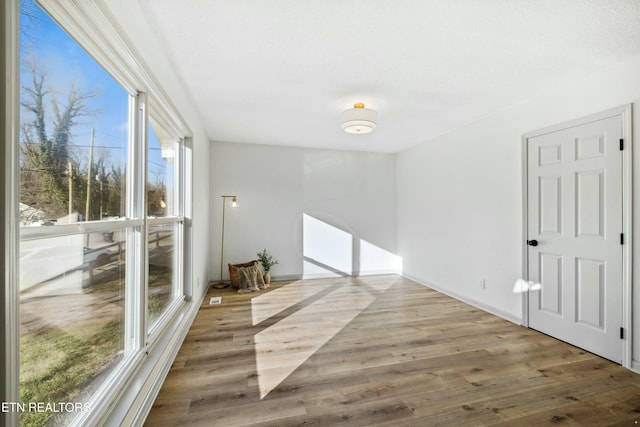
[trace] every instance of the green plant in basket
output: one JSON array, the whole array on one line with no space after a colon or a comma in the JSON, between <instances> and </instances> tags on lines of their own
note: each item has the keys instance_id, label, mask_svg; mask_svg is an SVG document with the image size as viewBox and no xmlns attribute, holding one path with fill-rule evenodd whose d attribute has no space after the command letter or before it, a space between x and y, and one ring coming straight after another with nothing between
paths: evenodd
<instances>
[{"instance_id":1,"label":"green plant in basket","mask_svg":"<svg viewBox=\"0 0 640 427\"><path fill-rule=\"evenodd\" d=\"M258 259L262 266L266 274L267 273L268 273L273 266L279 263L278 262L278 261L273 258L273 256L268 253L266 249L263 249L263 250L257 253L257 255Z\"/></svg>"}]
</instances>

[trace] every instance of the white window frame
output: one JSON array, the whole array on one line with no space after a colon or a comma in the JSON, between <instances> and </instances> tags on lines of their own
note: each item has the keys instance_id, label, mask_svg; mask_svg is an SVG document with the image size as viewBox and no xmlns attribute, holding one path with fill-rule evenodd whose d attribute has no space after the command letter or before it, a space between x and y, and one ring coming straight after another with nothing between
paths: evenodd
<instances>
[{"instance_id":1,"label":"white window frame","mask_svg":"<svg viewBox=\"0 0 640 427\"><path fill-rule=\"evenodd\" d=\"M0 345L2 349L0 372L0 401L19 402L19 309L18 276L19 261L16 249L20 239L37 239L75 234L107 231L116 228L127 228L127 251L125 327L125 358L91 398L91 411L79 414L71 425L83 425L100 423L109 417L115 401L121 397L123 387L130 383L152 352L157 351L170 338L163 334L176 319L184 317L184 312L179 309L190 299L192 291L190 263L184 257L190 255L188 238L191 224L185 225L185 212L190 212L192 180L191 157L186 155L186 147L190 141L191 132L146 67L136 61L137 55L127 47L111 17L93 0L79 2L52 0L38 0L41 6L130 94L129 122L130 126L129 164L136 166L127 168L127 210L125 219L20 229L18 220L19 70L19 0L5 0L0 8L0 21L3 25L0 38L3 45L1 66L9 79L4 79L1 93L5 104L1 123L5 134L5 141L13 141L4 145L3 172L0 181L2 200L4 255L2 259L5 283L4 290L0 292L0 303L3 307L4 327L0 333ZM178 215L166 218L148 219L146 213L146 152L147 146L148 102L154 103L154 119L160 121L165 129L180 140L176 178ZM165 311L151 332L147 333L147 284L148 267L147 226L158 223L177 223L176 252L178 261L176 291L181 293ZM0 413L0 425L17 426L19 418L16 412Z\"/></svg>"},{"instance_id":2,"label":"white window frame","mask_svg":"<svg viewBox=\"0 0 640 427\"><path fill-rule=\"evenodd\" d=\"M181 304L187 300L184 284L185 269L184 264L184 199L184 184L186 171L184 167L184 160L185 150L184 146L185 138L175 138L175 156L173 164L174 196L172 200L172 215L164 217L148 217L146 210L146 202L144 216L146 233L145 240L147 257L145 264L145 279L146 289L148 289L149 278L148 241L148 230L155 225L175 224L174 247L174 260L178 261L173 267L173 276L175 280L171 289L172 301L162 314L158 317L153 325L149 325L148 292L145 292L146 328L148 343L153 343L162 332ZM154 121L165 129L166 120L161 114L159 119L155 108L153 109ZM148 135L145 146L145 153L148 153ZM145 186L148 181L148 171L146 171ZM145 168L148 163L145 156ZM147 116L147 124L150 122ZM144 191L146 197L148 191Z\"/></svg>"},{"instance_id":3,"label":"white window frame","mask_svg":"<svg viewBox=\"0 0 640 427\"><path fill-rule=\"evenodd\" d=\"M0 231L2 246L0 250L0 269L3 273L3 281L0 290L0 299L2 327L0 331L0 402L19 402L19 316L18 307L19 295L17 283L18 274L15 267L19 261L15 249L18 243L19 208L18 185L16 178L18 169L19 116L19 0L5 0L0 6L0 73L3 77L0 87L0 100L4 104L0 114L0 126L3 138L0 174L0 216L2 224ZM14 412L0 412L0 424L9 426L18 425L18 414Z\"/></svg>"}]
</instances>

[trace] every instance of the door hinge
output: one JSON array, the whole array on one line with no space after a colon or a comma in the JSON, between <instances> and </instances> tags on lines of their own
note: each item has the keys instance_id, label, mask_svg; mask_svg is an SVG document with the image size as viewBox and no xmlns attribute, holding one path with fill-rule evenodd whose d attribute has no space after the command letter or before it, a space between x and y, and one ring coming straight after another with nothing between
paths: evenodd
<instances>
[{"instance_id":1,"label":"door hinge","mask_svg":"<svg viewBox=\"0 0 640 427\"><path fill-rule=\"evenodd\" d=\"M624 245L624 233L621 233L620 236L620 244L623 245Z\"/></svg>"},{"instance_id":2,"label":"door hinge","mask_svg":"<svg viewBox=\"0 0 640 427\"><path fill-rule=\"evenodd\" d=\"M624 328L622 327L620 327L620 339L624 339Z\"/></svg>"},{"instance_id":3,"label":"door hinge","mask_svg":"<svg viewBox=\"0 0 640 427\"><path fill-rule=\"evenodd\" d=\"M620 143L620 151L623 151L624 149L624 139L621 138L619 141Z\"/></svg>"}]
</instances>

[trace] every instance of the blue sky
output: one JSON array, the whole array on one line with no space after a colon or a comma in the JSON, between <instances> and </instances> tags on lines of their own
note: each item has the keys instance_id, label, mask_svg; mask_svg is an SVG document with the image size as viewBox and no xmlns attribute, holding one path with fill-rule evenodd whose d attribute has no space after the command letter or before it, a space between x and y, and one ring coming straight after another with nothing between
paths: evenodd
<instances>
[{"instance_id":1,"label":"blue sky","mask_svg":"<svg viewBox=\"0 0 640 427\"><path fill-rule=\"evenodd\" d=\"M128 94L114 79L41 9L31 0L22 0L21 5L29 14L21 13L21 55L22 61L30 55L34 55L37 64L47 72L46 85L48 92L57 94L59 104L64 104L68 92L73 82L84 91L96 92L96 96L87 101L87 108L95 113L77 119L78 123L73 129L72 143L76 148L76 156L82 168L86 167L91 129L95 128L94 153L94 163L102 155L107 156L107 163L125 165L127 156L126 150L128 138ZM160 155L159 144L154 134L150 131L149 140L151 168L157 169L165 164ZM28 69L21 67L21 85L28 85L31 79ZM50 98L46 103L47 111L51 115ZM47 132L51 137L52 126L48 123Z\"/></svg>"}]
</instances>

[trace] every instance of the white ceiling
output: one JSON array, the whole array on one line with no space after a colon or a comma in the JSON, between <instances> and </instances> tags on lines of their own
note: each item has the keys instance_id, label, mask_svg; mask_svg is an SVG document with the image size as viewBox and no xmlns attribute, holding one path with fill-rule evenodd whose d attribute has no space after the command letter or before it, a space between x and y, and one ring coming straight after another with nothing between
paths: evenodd
<instances>
[{"instance_id":1,"label":"white ceiling","mask_svg":"<svg viewBox=\"0 0 640 427\"><path fill-rule=\"evenodd\" d=\"M537 95L542 90L552 88L640 54L640 0L207 0L142 0L151 24L158 32L158 45L172 60L184 86L200 114L211 141L283 145L388 152L398 152ZM340 113L359 101L378 111L378 127L368 135L349 135L340 130Z\"/></svg>"}]
</instances>

